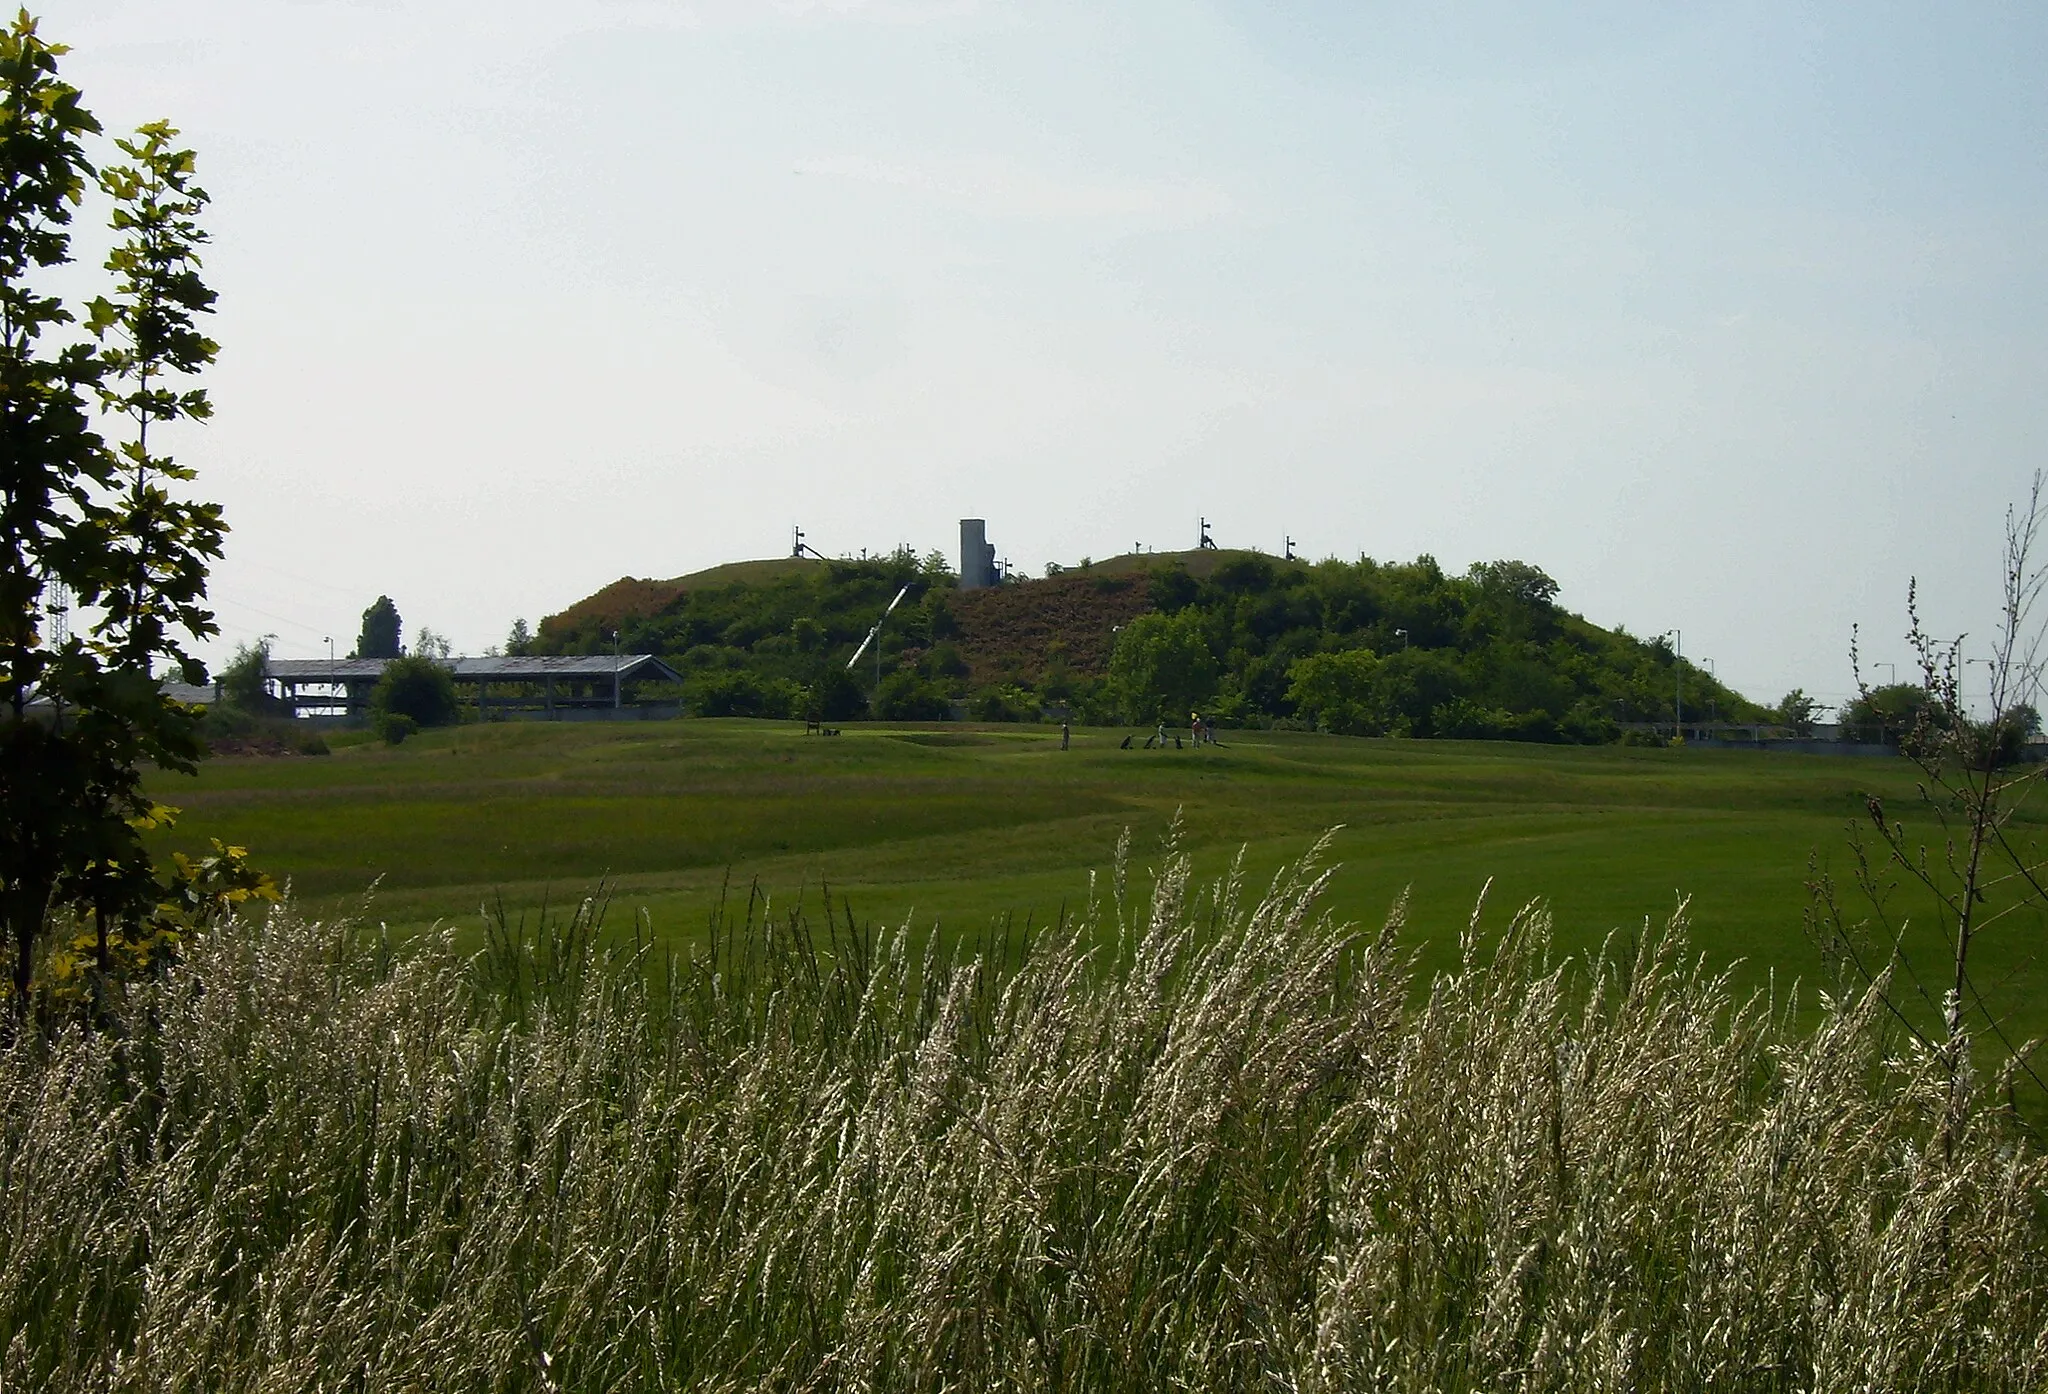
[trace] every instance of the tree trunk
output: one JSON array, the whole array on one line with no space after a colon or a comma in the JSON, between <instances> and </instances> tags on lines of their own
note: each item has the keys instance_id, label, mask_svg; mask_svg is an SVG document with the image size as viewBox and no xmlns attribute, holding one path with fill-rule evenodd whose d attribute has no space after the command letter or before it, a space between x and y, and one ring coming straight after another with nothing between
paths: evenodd
<instances>
[{"instance_id":1,"label":"tree trunk","mask_svg":"<svg viewBox=\"0 0 2048 1394\"><path fill-rule=\"evenodd\" d=\"M33 952L47 918L50 897L55 881L46 879L34 884L19 884L4 897L7 937L13 948L12 982L14 993L14 1011L17 1018L27 1011L29 989L33 966Z\"/></svg>"}]
</instances>

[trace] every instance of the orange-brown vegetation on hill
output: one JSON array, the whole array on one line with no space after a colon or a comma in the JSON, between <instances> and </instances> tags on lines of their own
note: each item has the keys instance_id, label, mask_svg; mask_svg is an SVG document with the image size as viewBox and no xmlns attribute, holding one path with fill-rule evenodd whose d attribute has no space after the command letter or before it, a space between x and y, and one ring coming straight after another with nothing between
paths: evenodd
<instances>
[{"instance_id":1,"label":"orange-brown vegetation on hill","mask_svg":"<svg viewBox=\"0 0 2048 1394\"><path fill-rule=\"evenodd\" d=\"M540 638L553 639L590 626L611 629L626 620L643 618L660 613L686 589L679 580L662 581L628 577L622 577L557 614L542 618L538 630Z\"/></svg>"},{"instance_id":2,"label":"orange-brown vegetation on hill","mask_svg":"<svg viewBox=\"0 0 2048 1394\"><path fill-rule=\"evenodd\" d=\"M667 580L623 577L539 623L539 634L548 640L558 639L592 627L610 629L630 621L645 620L661 613L689 590L765 581L821 564L806 558L772 558L728 563Z\"/></svg>"},{"instance_id":3,"label":"orange-brown vegetation on hill","mask_svg":"<svg viewBox=\"0 0 2048 1394\"><path fill-rule=\"evenodd\" d=\"M969 668L974 685L1002 681L1036 682L1062 662L1074 676L1099 676L1106 672L1117 628L1151 607L1143 574L1097 575L1090 572L1070 572L1042 580L1016 582L989 589L961 592L949 598L948 608L958 628L954 640Z\"/></svg>"}]
</instances>

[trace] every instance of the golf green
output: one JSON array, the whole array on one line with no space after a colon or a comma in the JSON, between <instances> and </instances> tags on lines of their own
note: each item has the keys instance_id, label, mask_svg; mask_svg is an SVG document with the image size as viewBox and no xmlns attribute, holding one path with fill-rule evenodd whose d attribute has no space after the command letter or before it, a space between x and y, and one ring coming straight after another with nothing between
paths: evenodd
<instances>
[{"instance_id":1,"label":"golf green","mask_svg":"<svg viewBox=\"0 0 2048 1394\"><path fill-rule=\"evenodd\" d=\"M315 913L362 913L398 928L476 927L487 904L526 914L610 886L612 922L679 941L701 935L716 904L760 893L779 913L801 902L815 915L824 892L855 919L974 935L997 923L1019 930L1080 913L1092 892L1106 898L1118 835L1131 832L1133 879L1142 887L1174 821L1203 881L1223 875L1239 853L1257 885L1333 829L1328 907L1342 917L1377 925L1400 896L1409 897L1408 936L1429 963L1447 961L1489 882L1482 928L1495 929L1531 900L1548 904L1560 948L1578 953L1667 917L1686 900L1697 950L1757 986L1820 978L1821 957L1803 928L1812 860L1848 882L1848 833L1875 794L1920 837L1935 835L1915 796L1916 771L1903 760L1709 751L1372 740L1283 732L1230 732L1216 748L1120 749L1123 730L1077 730L1071 750L1047 727L849 727L841 737L807 736L799 725L732 720L592 725L509 723L428 732L395 749L363 742L324 757L214 759L195 779L159 778L157 796L184 809L170 845L201 847L210 836L245 845ZM1981 941L1976 974L2018 1030L2043 1025L2045 976L2030 954L2041 919L2020 915ZM1930 903L1899 888L1890 909L1931 926ZM1932 959L1940 949L1909 931L1908 945Z\"/></svg>"}]
</instances>

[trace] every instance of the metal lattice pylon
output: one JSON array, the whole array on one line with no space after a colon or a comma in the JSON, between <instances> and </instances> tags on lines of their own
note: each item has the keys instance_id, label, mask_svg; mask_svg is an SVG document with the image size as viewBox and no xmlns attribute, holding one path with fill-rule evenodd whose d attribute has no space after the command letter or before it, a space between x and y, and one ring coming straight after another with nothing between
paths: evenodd
<instances>
[{"instance_id":1,"label":"metal lattice pylon","mask_svg":"<svg viewBox=\"0 0 2048 1394\"><path fill-rule=\"evenodd\" d=\"M68 615L71 608L71 594L68 588L62 581L52 580L45 583L43 590L44 609L50 620L51 648L60 647L69 640Z\"/></svg>"}]
</instances>

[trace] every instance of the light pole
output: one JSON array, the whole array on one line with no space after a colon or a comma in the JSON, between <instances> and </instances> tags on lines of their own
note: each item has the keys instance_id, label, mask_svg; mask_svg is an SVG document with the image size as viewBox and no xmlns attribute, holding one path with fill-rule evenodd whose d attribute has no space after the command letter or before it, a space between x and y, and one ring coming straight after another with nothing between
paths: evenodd
<instances>
[{"instance_id":1,"label":"light pole","mask_svg":"<svg viewBox=\"0 0 2048 1394\"><path fill-rule=\"evenodd\" d=\"M1675 628L1667 633L1673 638L1674 672L1674 740L1682 740L1682 630Z\"/></svg>"},{"instance_id":2,"label":"light pole","mask_svg":"<svg viewBox=\"0 0 2048 1394\"><path fill-rule=\"evenodd\" d=\"M1718 694L1710 691L1710 726L1718 723ZM1714 684L1718 689L1718 673L1715 660L1711 658L1703 658L1700 662L1707 666Z\"/></svg>"},{"instance_id":3,"label":"light pole","mask_svg":"<svg viewBox=\"0 0 2048 1394\"><path fill-rule=\"evenodd\" d=\"M1995 661L1987 658L1965 658L1962 669L1958 671L1956 701L1959 716L1966 714L1962 680L1968 665L1977 664L1984 666L1989 670L1995 669ZM1994 707L1990 712L1989 719L1995 720L2002 714ZM1987 679L1987 697L1996 696L1992 691L1993 683Z\"/></svg>"},{"instance_id":4,"label":"light pole","mask_svg":"<svg viewBox=\"0 0 2048 1394\"><path fill-rule=\"evenodd\" d=\"M328 649L329 667L329 680L328 684L329 692L330 708L335 695L335 663L334 642L331 636L326 636L324 641Z\"/></svg>"},{"instance_id":5,"label":"light pole","mask_svg":"<svg viewBox=\"0 0 2048 1394\"><path fill-rule=\"evenodd\" d=\"M1409 635L1409 631L1404 628L1399 628L1394 631L1394 635L1402 641L1402 649L1404 650L1408 645Z\"/></svg>"}]
</instances>

